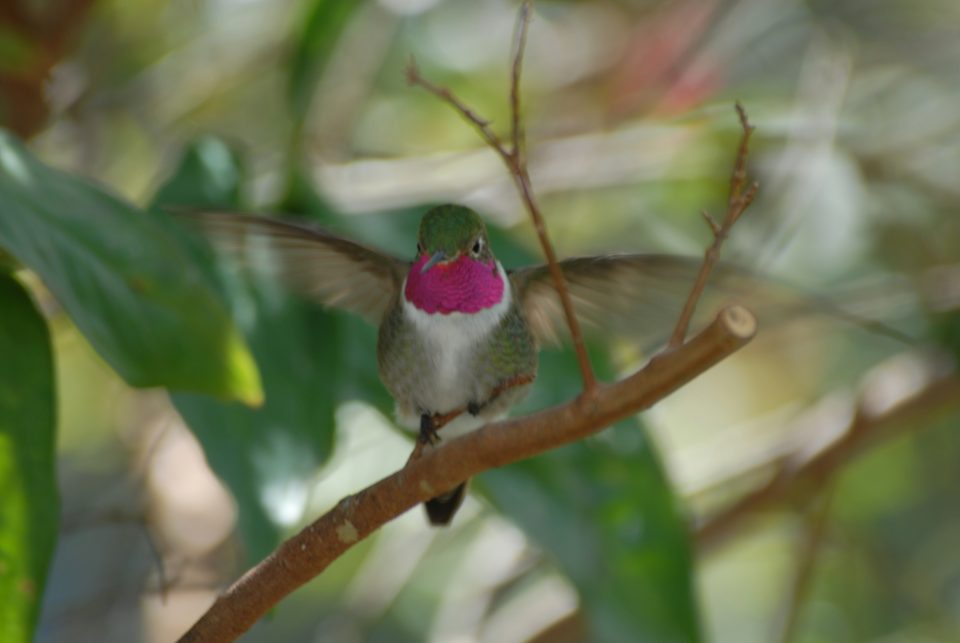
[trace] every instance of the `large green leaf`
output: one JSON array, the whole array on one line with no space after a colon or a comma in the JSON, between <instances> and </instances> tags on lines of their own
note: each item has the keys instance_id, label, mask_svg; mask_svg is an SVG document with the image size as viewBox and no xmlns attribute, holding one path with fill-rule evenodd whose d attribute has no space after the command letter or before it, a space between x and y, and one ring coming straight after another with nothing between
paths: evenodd
<instances>
[{"instance_id":1,"label":"large green leaf","mask_svg":"<svg viewBox=\"0 0 960 643\"><path fill-rule=\"evenodd\" d=\"M280 291L280 285L260 275L241 274L225 265L221 285L231 304L232 311L255 356L262 376L265 404L256 410L200 395L174 394L174 403L203 446L209 464L230 489L239 506L239 528L251 562L259 560L277 545L280 529L300 520L313 475L332 449L335 406L345 374L339 361L343 348L342 318L295 299ZM192 208L237 208L244 176L238 156L222 141L206 137L187 148L177 169L158 192L154 207L181 206ZM371 342L368 357L376 363Z\"/></svg>"},{"instance_id":2,"label":"large green leaf","mask_svg":"<svg viewBox=\"0 0 960 643\"><path fill-rule=\"evenodd\" d=\"M692 557L686 524L652 446L642 429L633 421L625 421L598 436L480 476L481 487L488 492L495 505L529 534L570 578L578 589L590 630L589 640L601 642L690 642L700 640L699 627L692 583ZM574 396L579 388L579 375L571 353L542 352L540 374L528 405L543 407ZM603 359L593 359L603 369Z\"/></svg>"},{"instance_id":3,"label":"large green leaf","mask_svg":"<svg viewBox=\"0 0 960 643\"><path fill-rule=\"evenodd\" d=\"M48 167L37 160L12 136L0 131L0 245L41 277L97 351L133 386L160 386L208 393L256 404L262 399L257 369L240 334L231 322L212 285L212 269L202 253L165 217L136 209L90 183Z\"/></svg>"},{"instance_id":4,"label":"large green leaf","mask_svg":"<svg viewBox=\"0 0 960 643\"><path fill-rule=\"evenodd\" d=\"M51 557L54 550L58 528L59 503L55 479L55 402L51 343L46 325L22 286L4 272L0 277L0 424L0 639L6 643L28 642L32 640Z\"/></svg>"}]
</instances>

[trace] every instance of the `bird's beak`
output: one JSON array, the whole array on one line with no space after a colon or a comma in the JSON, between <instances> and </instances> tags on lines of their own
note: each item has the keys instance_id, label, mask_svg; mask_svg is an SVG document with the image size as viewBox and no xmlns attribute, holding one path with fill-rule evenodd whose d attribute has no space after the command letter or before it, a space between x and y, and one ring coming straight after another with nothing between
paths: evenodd
<instances>
[{"instance_id":1,"label":"bird's beak","mask_svg":"<svg viewBox=\"0 0 960 643\"><path fill-rule=\"evenodd\" d=\"M422 266L421 270L421 274L425 273L432 267L438 263L446 258L446 254L443 250L439 250L431 256L429 260Z\"/></svg>"}]
</instances>

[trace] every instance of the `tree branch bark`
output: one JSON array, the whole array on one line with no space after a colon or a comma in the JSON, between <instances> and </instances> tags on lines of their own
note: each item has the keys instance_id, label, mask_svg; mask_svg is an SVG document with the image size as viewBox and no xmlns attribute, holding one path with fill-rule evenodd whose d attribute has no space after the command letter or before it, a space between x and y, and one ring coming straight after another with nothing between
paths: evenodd
<instances>
[{"instance_id":1,"label":"tree branch bark","mask_svg":"<svg viewBox=\"0 0 960 643\"><path fill-rule=\"evenodd\" d=\"M723 310L707 328L674 351L657 355L640 371L614 384L599 384L592 395L583 395L567 403L522 418L496 423L451 441L411 461L403 469L365 489L340 501L334 508L287 541L228 588L192 628L180 639L181 643L215 643L235 640L287 595L316 576L354 544L414 506L487 469L503 466L591 435L625 417L648 408L746 344L757 330L754 315L740 306L731 306Z\"/></svg>"}]
</instances>

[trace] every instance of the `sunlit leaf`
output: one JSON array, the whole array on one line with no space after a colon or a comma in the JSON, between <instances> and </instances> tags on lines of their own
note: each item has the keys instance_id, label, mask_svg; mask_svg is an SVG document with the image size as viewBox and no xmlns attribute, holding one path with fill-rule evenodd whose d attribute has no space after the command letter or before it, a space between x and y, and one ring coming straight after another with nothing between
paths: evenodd
<instances>
[{"instance_id":1,"label":"sunlit leaf","mask_svg":"<svg viewBox=\"0 0 960 643\"><path fill-rule=\"evenodd\" d=\"M5 272L0 275L0 433L0 639L6 643L26 643L32 640L48 570L57 537L59 506L55 475L55 397L50 339L46 325L22 286Z\"/></svg>"},{"instance_id":2,"label":"sunlit leaf","mask_svg":"<svg viewBox=\"0 0 960 643\"><path fill-rule=\"evenodd\" d=\"M166 218L151 212L142 212L91 183L45 166L31 155L13 136L0 132L0 245L40 276L96 350L130 384L141 387L159 386L204 392L256 404L262 398L257 370L240 334L230 320L215 291L203 256Z\"/></svg>"}]
</instances>

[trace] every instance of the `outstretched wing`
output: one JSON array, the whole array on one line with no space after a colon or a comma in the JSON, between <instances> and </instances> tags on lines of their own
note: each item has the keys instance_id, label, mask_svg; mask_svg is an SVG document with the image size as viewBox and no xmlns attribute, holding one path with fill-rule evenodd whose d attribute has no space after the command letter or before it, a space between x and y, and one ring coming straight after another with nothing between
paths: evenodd
<instances>
[{"instance_id":1,"label":"outstretched wing","mask_svg":"<svg viewBox=\"0 0 960 643\"><path fill-rule=\"evenodd\" d=\"M187 224L201 231L219 252L225 253L245 267L274 275L289 288L325 305L337 307L360 315L373 323L378 323L399 292L402 281L409 267L409 263L314 227L281 219L231 213L202 213L190 212L177 215Z\"/></svg>"},{"instance_id":2,"label":"outstretched wing","mask_svg":"<svg viewBox=\"0 0 960 643\"><path fill-rule=\"evenodd\" d=\"M644 342L659 340L668 336L679 315L702 262L701 258L654 254L570 258L560 262L577 316L584 327L619 333ZM708 287L698 306L697 321L716 313L719 306L725 303L743 303L761 318L761 324L773 315L781 317L804 308L810 309L818 306L793 289L729 265L716 266ZM547 265L539 265L511 272L511 278L517 298L537 338L542 342L556 343L568 332L560 302Z\"/></svg>"}]
</instances>

